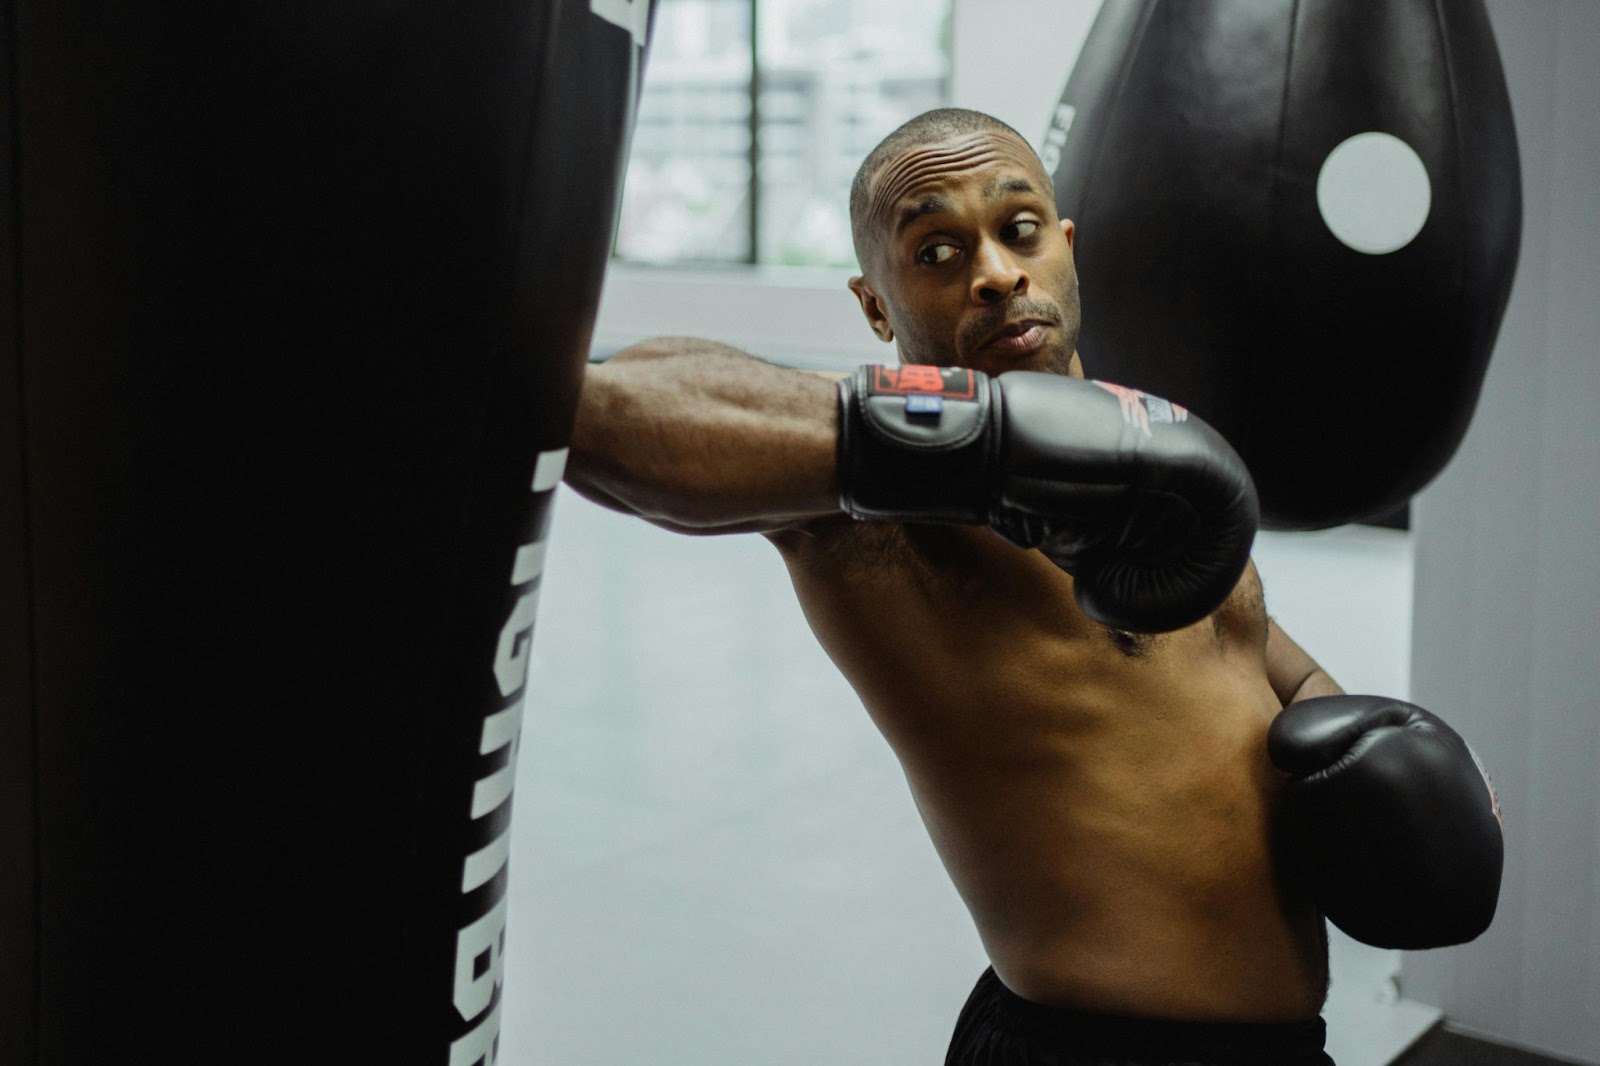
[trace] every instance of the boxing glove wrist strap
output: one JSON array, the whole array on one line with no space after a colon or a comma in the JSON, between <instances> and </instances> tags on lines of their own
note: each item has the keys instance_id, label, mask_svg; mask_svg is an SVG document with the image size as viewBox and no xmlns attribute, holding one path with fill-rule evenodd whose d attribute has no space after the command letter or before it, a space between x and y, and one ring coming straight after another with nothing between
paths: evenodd
<instances>
[{"instance_id":1,"label":"boxing glove wrist strap","mask_svg":"<svg viewBox=\"0 0 1600 1066\"><path fill-rule=\"evenodd\" d=\"M971 370L917 365L893 367L868 364L840 383L839 483L841 508L856 518L980 524L986 521L990 507L997 434L993 428L1000 398L985 374Z\"/></svg>"}]
</instances>

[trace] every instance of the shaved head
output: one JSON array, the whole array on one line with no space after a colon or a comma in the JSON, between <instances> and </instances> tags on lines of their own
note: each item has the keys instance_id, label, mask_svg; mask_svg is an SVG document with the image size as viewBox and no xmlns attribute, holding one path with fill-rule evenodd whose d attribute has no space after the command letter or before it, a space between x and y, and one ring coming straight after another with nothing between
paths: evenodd
<instances>
[{"instance_id":1,"label":"shaved head","mask_svg":"<svg viewBox=\"0 0 1600 1066\"><path fill-rule=\"evenodd\" d=\"M850 198L850 215L853 241L857 258L863 269L868 269L869 256L884 236L869 209L873 180L884 166L912 148L941 143L956 138L981 133L1007 134L1026 144L1026 140L1009 125L985 113L962 108L941 108L922 113L903 124L882 140L863 161L853 180ZM1040 162L1040 173L1049 181Z\"/></svg>"},{"instance_id":2,"label":"shaved head","mask_svg":"<svg viewBox=\"0 0 1600 1066\"><path fill-rule=\"evenodd\" d=\"M862 163L853 182L850 206L853 238L862 273L848 283L879 340L896 343L901 363L962 366L992 374L1018 369L1074 374L1081 310L1072 253L1073 222L1058 217L1053 182L1035 149L1010 126L982 112L950 108L920 114L884 138Z\"/></svg>"}]
</instances>

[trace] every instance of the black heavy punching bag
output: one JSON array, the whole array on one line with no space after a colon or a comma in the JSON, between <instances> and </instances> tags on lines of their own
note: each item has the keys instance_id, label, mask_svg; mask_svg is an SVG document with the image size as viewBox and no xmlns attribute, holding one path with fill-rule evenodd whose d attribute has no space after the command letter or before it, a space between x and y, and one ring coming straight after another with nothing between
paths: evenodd
<instances>
[{"instance_id":1,"label":"black heavy punching bag","mask_svg":"<svg viewBox=\"0 0 1600 1066\"><path fill-rule=\"evenodd\" d=\"M1515 132L1501 66L1482 0L1383 0L1106 0L1061 99L1043 148L1062 215L1078 222L1076 248L1084 310L1081 352L1088 375L1133 385L1188 404L1224 433L1251 466L1268 528L1317 528L1373 516L1402 504L1445 466L1473 412L1514 273L1522 221Z\"/></svg>"},{"instance_id":2,"label":"black heavy punching bag","mask_svg":"<svg viewBox=\"0 0 1600 1066\"><path fill-rule=\"evenodd\" d=\"M8 0L0 26L4 305L0 371L0 1060L8 1066L122 1063L491 1064L497 1056L511 786L550 495L560 473L604 269L648 21L648 0L246 0L218 5L122 0Z\"/></svg>"}]
</instances>

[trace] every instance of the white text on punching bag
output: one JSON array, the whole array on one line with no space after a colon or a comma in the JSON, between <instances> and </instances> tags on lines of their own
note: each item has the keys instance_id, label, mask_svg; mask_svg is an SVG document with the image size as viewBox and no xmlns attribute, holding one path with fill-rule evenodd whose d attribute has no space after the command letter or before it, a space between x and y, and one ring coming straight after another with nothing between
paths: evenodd
<instances>
[{"instance_id":1,"label":"white text on punching bag","mask_svg":"<svg viewBox=\"0 0 1600 1066\"><path fill-rule=\"evenodd\" d=\"M1059 166L1062 152L1076 116L1076 109L1071 105L1061 102L1054 111L1050 125L1045 135L1041 159L1048 174L1053 178Z\"/></svg>"},{"instance_id":2,"label":"white text on punching bag","mask_svg":"<svg viewBox=\"0 0 1600 1066\"><path fill-rule=\"evenodd\" d=\"M509 748L505 764L474 783L470 817L476 820L496 810L512 796L526 686L529 653L537 606L537 583L544 566L545 544L542 537L517 549L509 587L522 590L499 632L493 671L501 697L515 701L484 718L478 752L484 756ZM462 1019L468 1021L487 1011L478 1025L451 1045L450 1066L493 1066L497 1055L501 1013L498 1004L489 1009L502 980L507 901L502 896L489 911L458 932L455 961L454 1004ZM493 841L464 859L461 891L466 894L490 882L505 865L509 854L509 823ZM560 482L568 452L564 449L539 454L530 490L535 494L551 493ZM487 966L480 967L479 960L487 957Z\"/></svg>"}]
</instances>

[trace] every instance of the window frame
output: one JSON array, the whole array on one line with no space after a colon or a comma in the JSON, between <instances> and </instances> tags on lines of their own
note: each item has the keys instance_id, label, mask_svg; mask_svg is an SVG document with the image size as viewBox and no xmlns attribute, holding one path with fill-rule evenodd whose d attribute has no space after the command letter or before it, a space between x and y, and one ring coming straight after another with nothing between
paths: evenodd
<instances>
[{"instance_id":1,"label":"window frame","mask_svg":"<svg viewBox=\"0 0 1600 1066\"><path fill-rule=\"evenodd\" d=\"M630 271L687 270L714 273L721 271L760 271L768 274L789 272L806 278L814 286L820 278L836 275L847 277L853 272L841 267L803 266L763 262L761 220L763 197L761 169L762 155L762 112L763 70L760 47L761 0L743 0L747 12L749 63L747 132L748 138L744 229L747 237L744 256L737 258L686 258L663 261L630 258L619 253L620 226L613 234L610 262L614 266L626 266ZM954 82L954 54L948 34L952 17L947 18L944 48L947 64L944 95L948 98ZM620 218L622 190L626 188L626 171L623 185L619 190L618 212ZM954 0L945 0L953 9Z\"/></svg>"}]
</instances>

